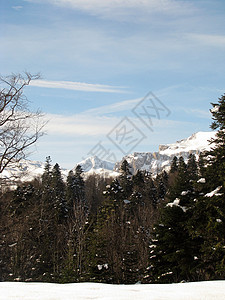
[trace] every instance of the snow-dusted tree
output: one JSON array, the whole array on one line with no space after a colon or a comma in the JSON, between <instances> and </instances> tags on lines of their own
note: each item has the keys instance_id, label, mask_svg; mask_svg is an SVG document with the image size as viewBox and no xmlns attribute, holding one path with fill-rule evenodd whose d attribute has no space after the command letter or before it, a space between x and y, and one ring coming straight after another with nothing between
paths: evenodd
<instances>
[{"instance_id":1,"label":"snow-dusted tree","mask_svg":"<svg viewBox=\"0 0 225 300\"><path fill-rule=\"evenodd\" d=\"M123 161L120 168L121 175L119 177L119 182L123 189L124 193L124 197L125 199L129 197L131 195L132 191L132 184L131 175L130 166L127 161L128 160L123 160Z\"/></svg>"},{"instance_id":2,"label":"snow-dusted tree","mask_svg":"<svg viewBox=\"0 0 225 300\"><path fill-rule=\"evenodd\" d=\"M175 173L177 171L178 167L178 160L177 156L174 156L171 164L170 173Z\"/></svg>"},{"instance_id":3,"label":"snow-dusted tree","mask_svg":"<svg viewBox=\"0 0 225 300\"><path fill-rule=\"evenodd\" d=\"M204 158L201 163L201 167L204 178L204 180L198 184L202 186L200 195L196 200L192 221L192 233L195 237L199 236L202 240L201 247L201 254L200 256L201 264L198 271L202 280L215 279L223 279L225 275L225 232L224 228L225 220L225 144L225 94L219 99L218 103L212 103L213 108L211 110L213 121L211 127L213 129L218 129L218 131L215 138L210 141L214 144L212 150L206 152Z\"/></svg>"},{"instance_id":4,"label":"snow-dusted tree","mask_svg":"<svg viewBox=\"0 0 225 300\"><path fill-rule=\"evenodd\" d=\"M215 138L210 141L215 144L215 146L213 150L209 152L210 156L210 165L213 172L214 180L216 176L217 177L217 181L225 187L225 175L224 177L225 171L225 93L220 99L219 97L218 103L212 103L213 108L211 109L212 117L213 121L211 127L213 130L217 129L218 131Z\"/></svg>"},{"instance_id":5,"label":"snow-dusted tree","mask_svg":"<svg viewBox=\"0 0 225 300\"><path fill-rule=\"evenodd\" d=\"M29 73L25 73L24 76L20 74L16 75L14 74L4 77L0 77L0 173L8 166L12 165L25 158L27 154L27 150L43 135L43 128L45 124L43 121L43 116L39 111L31 112L28 107L28 99L25 97L24 92L25 87L29 85L31 81L39 78L39 75L32 75Z\"/></svg>"},{"instance_id":6,"label":"snow-dusted tree","mask_svg":"<svg viewBox=\"0 0 225 300\"><path fill-rule=\"evenodd\" d=\"M73 171L71 169L68 174L66 184L66 197L67 205L70 212L73 208L74 201L76 188L75 189L75 184L76 180L74 179L76 179Z\"/></svg>"},{"instance_id":7,"label":"snow-dusted tree","mask_svg":"<svg viewBox=\"0 0 225 300\"><path fill-rule=\"evenodd\" d=\"M55 214L59 222L60 222L66 217L67 213L66 205L65 200L65 185L63 181L60 167L57 162L53 167L52 172L51 186L53 202L53 206L55 210Z\"/></svg>"},{"instance_id":8,"label":"snow-dusted tree","mask_svg":"<svg viewBox=\"0 0 225 300\"><path fill-rule=\"evenodd\" d=\"M195 155L191 153L189 156L187 164L187 169L189 176L191 180L197 180L198 176L198 166L197 164Z\"/></svg>"},{"instance_id":9,"label":"snow-dusted tree","mask_svg":"<svg viewBox=\"0 0 225 300\"><path fill-rule=\"evenodd\" d=\"M75 191L75 200L76 202L81 204L84 205L86 204L85 195L85 187L84 180L82 176L83 171L81 166L79 165L78 164L75 170L75 187L74 185Z\"/></svg>"}]
</instances>

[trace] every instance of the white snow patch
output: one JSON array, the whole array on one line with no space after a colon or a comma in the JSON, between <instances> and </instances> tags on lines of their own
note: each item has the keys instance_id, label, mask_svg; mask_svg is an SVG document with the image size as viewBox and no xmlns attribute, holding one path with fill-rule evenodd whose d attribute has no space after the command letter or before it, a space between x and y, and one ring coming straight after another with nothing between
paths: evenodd
<instances>
[{"instance_id":1,"label":"white snow patch","mask_svg":"<svg viewBox=\"0 0 225 300\"><path fill-rule=\"evenodd\" d=\"M216 105L211 109L210 110L211 113L216 112L218 112L220 107L219 105Z\"/></svg>"},{"instance_id":2,"label":"white snow patch","mask_svg":"<svg viewBox=\"0 0 225 300\"><path fill-rule=\"evenodd\" d=\"M222 223L222 220L220 219L216 219L216 222L221 223Z\"/></svg>"},{"instance_id":3,"label":"white snow patch","mask_svg":"<svg viewBox=\"0 0 225 300\"><path fill-rule=\"evenodd\" d=\"M116 164L109 161L103 160L99 158L96 156L91 156L93 157L89 157L82 161L77 164L76 165L73 169L74 172L75 170L77 165L80 165L82 168L84 172L84 175L85 177L91 175L97 174L104 177L116 177L120 175L119 172L114 171L114 165Z\"/></svg>"},{"instance_id":4,"label":"white snow patch","mask_svg":"<svg viewBox=\"0 0 225 300\"><path fill-rule=\"evenodd\" d=\"M180 207L185 213L187 210L187 208L183 206L181 206L179 205L180 201L180 200L181 199L177 198L172 202L168 203L166 206L170 207L174 207L175 206Z\"/></svg>"},{"instance_id":5,"label":"white snow patch","mask_svg":"<svg viewBox=\"0 0 225 300\"><path fill-rule=\"evenodd\" d=\"M183 196L187 195L189 192L190 191L182 191L181 194Z\"/></svg>"},{"instance_id":6,"label":"white snow patch","mask_svg":"<svg viewBox=\"0 0 225 300\"><path fill-rule=\"evenodd\" d=\"M124 200L123 200L125 204L128 204L132 202L126 199Z\"/></svg>"},{"instance_id":7,"label":"white snow patch","mask_svg":"<svg viewBox=\"0 0 225 300\"><path fill-rule=\"evenodd\" d=\"M214 190L211 192L206 194L205 197L207 197L220 196L224 194L220 193L216 193L223 187L221 186L218 187Z\"/></svg>"},{"instance_id":8,"label":"white snow patch","mask_svg":"<svg viewBox=\"0 0 225 300\"><path fill-rule=\"evenodd\" d=\"M198 151L208 150L213 146L209 144L209 140L213 138L215 138L216 132L197 132L188 138L177 142L173 144L169 144L164 146L161 146L162 151L160 151L160 154L169 155L173 155L178 154L181 152L188 152L192 150L200 150Z\"/></svg>"},{"instance_id":9,"label":"white snow patch","mask_svg":"<svg viewBox=\"0 0 225 300\"><path fill-rule=\"evenodd\" d=\"M206 179L205 178L201 178L196 182L199 183L206 183Z\"/></svg>"},{"instance_id":10,"label":"white snow patch","mask_svg":"<svg viewBox=\"0 0 225 300\"><path fill-rule=\"evenodd\" d=\"M155 300L212 300L220 300L224 299L225 291L225 281L221 280L222 281L211 281L186 283L170 284L155 284L121 285L114 285L95 283L77 283L65 284L43 283L4 282L0 282L0 300L9 300L13 299L24 300L89 300L95 299L108 300Z\"/></svg>"}]
</instances>

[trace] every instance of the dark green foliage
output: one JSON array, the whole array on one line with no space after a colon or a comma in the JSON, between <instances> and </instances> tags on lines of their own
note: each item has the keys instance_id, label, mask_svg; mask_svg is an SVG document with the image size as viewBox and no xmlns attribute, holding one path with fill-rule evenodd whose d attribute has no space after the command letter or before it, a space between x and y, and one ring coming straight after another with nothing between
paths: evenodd
<instances>
[{"instance_id":1,"label":"dark green foliage","mask_svg":"<svg viewBox=\"0 0 225 300\"><path fill-rule=\"evenodd\" d=\"M81 167L77 166L75 170L69 172L66 182L64 182L59 165L51 166L51 158L47 157L44 172L41 179L19 185L14 191L6 191L0 195L0 280L12 280L58 282L72 282L93 281L97 282L131 284L138 282L145 283L168 283L184 281L213 280L225 279L225 167L224 162L225 150L225 98L223 95L218 104L214 104L212 129L220 129L213 142L215 147L210 151L199 155L190 154L187 162L181 157L173 159L170 172L162 172L154 179L150 173L138 170L132 177L128 163L125 159L121 166L121 175L115 179L106 179L93 175L84 180Z\"/></svg>"},{"instance_id":2,"label":"dark green foliage","mask_svg":"<svg viewBox=\"0 0 225 300\"><path fill-rule=\"evenodd\" d=\"M155 228L154 233L154 237L152 240L150 261L152 266L151 272L152 274L152 282L158 282L162 283L169 282L179 282L183 280L193 280L192 271L195 267L195 258L197 251L194 247L192 240L190 239L188 231L186 227L186 223L188 216L182 207L174 205L175 206L164 208L160 223Z\"/></svg>"},{"instance_id":3,"label":"dark green foliage","mask_svg":"<svg viewBox=\"0 0 225 300\"><path fill-rule=\"evenodd\" d=\"M209 164L209 169L213 174L214 179L225 187L225 182L224 178L225 170L225 131L225 95L224 95L219 99L218 103L212 103L213 109L211 110L212 116L213 121L211 127L213 130L218 129L215 139L210 140L212 141L210 142L215 144L215 145L214 149L208 152L206 156L210 155L209 158L210 158L208 162Z\"/></svg>"},{"instance_id":4,"label":"dark green foliage","mask_svg":"<svg viewBox=\"0 0 225 300\"><path fill-rule=\"evenodd\" d=\"M131 177L130 167L127 161L125 159L122 163L120 168L121 174L119 177L119 181L121 186L123 189L124 195L124 199L128 198L132 192L133 187L133 183L131 179L132 175Z\"/></svg>"},{"instance_id":5,"label":"dark green foliage","mask_svg":"<svg viewBox=\"0 0 225 300\"><path fill-rule=\"evenodd\" d=\"M194 154L190 154L188 159L187 166L187 170L190 180L195 181L197 180L198 176L198 168L195 155Z\"/></svg>"},{"instance_id":6,"label":"dark green foliage","mask_svg":"<svg viewBox=\"0 0 225 300\"><path fill-rule=\"evenodd\" d=\"M168 175L166 171L161 172L163 173L157 175L156 180L157 191L157 195L158 201L163 201L165 199L166 191L167 193L168 181Z\"/></svg>"},{"instance_id":7,"label":"dark green foliage","mask_svg":"<svg viewBox=\"0 0 225 300\"><path fill-rule=\"evenodd\" d=\"M55 164L52 170L51 182L50 186L51 192L51 196L53 200L53 206L55 210L55 215L58 222L61 223L64 218L66 218L67 214L67 211L65 197L65 185L63 181L61 172L60 168L58 164Z\"/></svg>"},{"instance_id":8,"label":"dark green foliage","mask_svg":"<svg viewBox=\"0 0 225 300\"><path fill-rule=\"evenodd\" d=\"M175 173L178 169L178 161L177 156L174 156L174 157L171 164L170 173Z\"/></svg>"}]
</instances>

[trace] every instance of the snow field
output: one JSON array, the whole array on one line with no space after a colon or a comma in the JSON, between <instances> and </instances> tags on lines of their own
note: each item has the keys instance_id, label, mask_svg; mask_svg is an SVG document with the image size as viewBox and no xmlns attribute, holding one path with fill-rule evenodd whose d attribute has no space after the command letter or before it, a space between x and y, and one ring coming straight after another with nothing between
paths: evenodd
<instances>
[{"instance_id":1,"label":"snow field","mask_svg":"<svg viewBox=\"0 0 225 300\"><path fill-rule=\"evenodd\" d=\"M90 300L94 299L103 300L170 300L225 300L225 281L207 281L205 282L182 283L174 284L149 284L143 285L139 284L133 285L114 285L95 283L80 283L64 284L42 283L5 282L0 282L0 300Z\"/></svg>"}]
</instances>

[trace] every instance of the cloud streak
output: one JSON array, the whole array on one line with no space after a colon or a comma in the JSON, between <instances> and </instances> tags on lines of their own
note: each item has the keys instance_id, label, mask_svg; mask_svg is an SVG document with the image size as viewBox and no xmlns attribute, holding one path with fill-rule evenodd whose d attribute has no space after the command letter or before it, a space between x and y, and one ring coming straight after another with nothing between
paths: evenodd
<instances>
[{"instance_id":1,"label":"cloud streak","mask_svg":"<svg viewBox=\"0 0 225 300\"><path fill-rule=\"evenodd\" d=\"M193 34L188 34L187 37L191 39L191 40L200 44L203 45L217 47L225 47L225 35L219 35L201 34L197 34L191 33Z\"/></svg>"},{"instance_id":2,"label":"cloud streak","mask_svg":"<svg viewBox=\"0 0 225 300\"><path fill-rule=\"evenodd\" d=\"M101 0L24 0L30 2L35 2L39 3L43 2L47 2L53 5L71 8L77 10L85 11L87 13L105 18L116 18L120 17L122 19L135 14L137 17L137 13L145 13L146 15L158 13L161 13L169 15L187 14L193 11L193 6L185 1L169 0L119 0L109 0L105 1Z\"/></svg>"},{"instance_id":3,"label":"cloud streak","mask_svg":"<svg viewBox=\"0 0 225 300\"><path fill-rule=\"evenodd\" d=\"M106 135L112 128L120 119L116 117L111 117L93 116L90 114L85 112L80 114L69 116L62 115L58 114L48 114L44 117L49 121L45 127L47 134L61 135L66 136L90 136L94 137L97 136Z\"/></svg>"},{"instance_id":4,"label":"cloud streak","mask_svg":"<svg viewBox=\"0 0 225 300\"><path fill-rule=\"evenodd\" d=\"M97 84L84 83L80 82L64 81L59 81L39 80L35 80L30 83L31 86L38 87L47 88L72 90L88 92L95 92L116 93L125 93L127 92L121 89L124 87L119 87L107 85Z\"/></svg>"}]
</instances>

